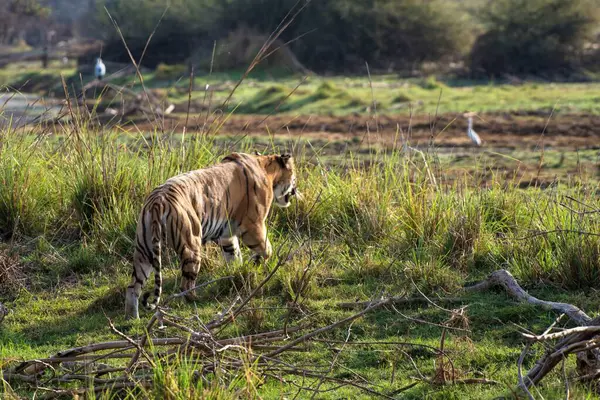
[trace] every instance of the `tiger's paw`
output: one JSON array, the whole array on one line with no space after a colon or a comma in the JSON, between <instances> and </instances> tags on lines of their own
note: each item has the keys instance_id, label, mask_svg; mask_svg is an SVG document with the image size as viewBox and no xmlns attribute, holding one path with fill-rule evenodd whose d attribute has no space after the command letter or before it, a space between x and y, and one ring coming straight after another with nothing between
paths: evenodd
<instances>
[{"instance_id":1,"label":"tiger's paw","mask_svg":"<svg viewBox=\"0 0 600 400\"><path fill-rule=\"evenodd\" d=\"M253 254L250 259L253 264L255 265L259 265L262 263L263 259L264 258L257 254Z\"/></svg>"},{"instance_id":2,"label":"tiger's paw","mask_svg":"<svg viewBox=\"0 0 600 400\"><path fill-rule=\"evenodd\" d=\"M185 299L189 302L193 302L198 300L198 297L195 292L189 292L184 295Z\"/></svg>"},{"instance_id":3,"label":"tiger's paw","mask_svg":"<svg viewBox=\"0 0 600 400\"><path fill-rule=\"evenodd\" d=\"M133 310L129 309L126 309L125 315L125 319L128 320L135 320L139 319L139 313L137 309Z\"/></svg>"}]
</instances>

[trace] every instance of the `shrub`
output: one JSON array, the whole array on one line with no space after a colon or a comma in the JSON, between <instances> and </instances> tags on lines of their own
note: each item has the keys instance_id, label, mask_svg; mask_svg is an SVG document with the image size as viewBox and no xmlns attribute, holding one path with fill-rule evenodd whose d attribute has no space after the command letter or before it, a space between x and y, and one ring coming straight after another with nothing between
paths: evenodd
<instances>
[{"instance_id":1,"label":"shrub","mask_svg":"<svg viewBox=\"0 0 600 400\"><path fill-rule=\"evenodd\" d=\"M193 63L203 70L209 70L212 66L214 70L245 70L253 61L263 46L269 40L269 35L243 25L229 32L225 38L218 40L214 55L214 58L206 56L206 52L201 50L199 54L193 54ZM264 54L270 54L256 66L255 70L265 71L270 75L274 73L288 75L290 71L306 72L289 48L280 40L276 40L271 46L263 50Z\"/></svg>"},{"instance_id":2,"label":"shrub","mask_svg":"<svg viewBox=\"0 0 600 400\"><path fill-rule=\"evenodd\" d=\"M155 78L163 80L173 80L178 79L184 77L188 74L188 69L186 65L178 64L172 65L168 65L161 62L157 67L155 73Z\"/></svg>"},{"instance_id":3,"label":"shrub","mask_svg":"<svg viewBox=\"0 0 600 400\"><path fill-rule=\"evenodd\" d=\"M393 104L406 103L412 101L412 100L411 96L405 93L400 93L393 98L392 101Z\"/></svg>"},{"instance_id":4,"label":"shrub","mask_svg":"<svg viewBox=\"0 0 600 400\"><path fill-rule=\"evenodd\" d=\"M395 63L418 63L426 61L437 61L461 55L470 45L470 31L465 29L467 17L451 2L437 0L425 2L417 0L381 0L375 2L373 17L375 21L375 28L376 39L381 48L378 52L384 57Z\"/></svg>"},{"instance_id":5,"label":"shrub","mask_svg":"<svg viewBox=\"0 0 600 400\"><path fill-rule=\"evenodd\" d=\"M417 84L422 88L428 90L438 90L444 88L445 86L443 83L438 81L434 76L431 76L425 79L421 79Z\"/></svg>"},{"instance_id":6,"label":"shrub","mask_svg":"<svg viewBox=\"0 0 600 400\"><path fill-rule=\"evenodd\" d=\"M471 53L471 67L473 72L493 75L506 73L520 75L526 74L567 73L577 66L579 57L590 34L598 22L598 13L594 2L587 0L499 0L491 3L480 12L480 19L488 30L476 40Z\"/></svg>"},{"instance_id":7,"label":"shrub","mask_svg":"<svg viewBox=\"0 0 600 400\"><path fill-rule=\"evenodd\" d=\"M284 103L292 90L280 85L271 85L261 90L256 93L256 94L248 103L237 108L239 112L253 113L268 113L273 111L278 106Z\"/></svg>"}]
</instances>

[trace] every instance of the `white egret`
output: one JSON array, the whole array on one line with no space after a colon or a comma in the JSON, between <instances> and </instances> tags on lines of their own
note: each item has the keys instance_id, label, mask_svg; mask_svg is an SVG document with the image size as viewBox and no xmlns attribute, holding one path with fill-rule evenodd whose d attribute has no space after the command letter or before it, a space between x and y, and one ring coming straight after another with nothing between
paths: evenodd
<instances>
[{"instance_id":1,"label":"white egret","mask_svg":"<svg viewBox=\"0 0 600 400\"><path fill-rule=\"evenodd\" d=\"M97 60L94 71L97 79L100 80L103 78L106 73L106 67L101 58L97 58Z\"/></svg>"},{"instance_id":2,"label":"white egret","mask_svg":"<svg viewBox=\"0 0 600 400\"><path fill-rule=\"evenodd\" d=\"M467 134L471 141L478 146L481 146L482 142L481 138L479 136L472 128L473 123L472 118L470 115L468 118L468 125Z\"/></svg>"}]
</instances>

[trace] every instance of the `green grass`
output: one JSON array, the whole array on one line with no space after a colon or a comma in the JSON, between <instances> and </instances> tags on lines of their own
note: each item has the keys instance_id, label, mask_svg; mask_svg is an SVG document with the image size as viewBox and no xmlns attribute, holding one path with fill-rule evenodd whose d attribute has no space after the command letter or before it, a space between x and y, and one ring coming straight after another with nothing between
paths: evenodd
<instances>
[{"instance_id":1,"label":"green grass","mask_svg":"<svg viewBox=\"0 0 600 400\"><path fill-rule=\"evenodd\" d=\"M416 295L415 285L430 296L463 297L472 330L467 336L451 333L446 344L457 371L464 377L483 376L502 382L499 386L465 385L447 386L417 385L400 395L410 399L487 398L510 394L516 383L516 361L524 344L516 325L541 333L556 318L553 313L514 303L504 293L462 294L461 287L499 268L508 268L531 293L547 300L569 301L591 312L600 306L600 296L595 289L600 273L600 237L568 232L531 236L532 231L600 231L600 221L593 215L579 218L562 205L570 195L594 208L600 207L595 187L583 178L562 181L548 189L519 189L519 182L498 175L487 178L484 189L476 172L485 168L485 159L462 160L475 174L452 173L447 156L384 151L320 156L306 140L295 143L300 189L305 199L284 210L275 208L267 221L274 247L286 242L296 245L310 238L314 256L309 283L300 300L315 327L349 316L335 304L368 299L381 293ZM0 233L3 237L1 257L15 256L26 281L0 281L2 302L13 311L0 326L0 366L12 360L46 356L61 349L114 338L106 321L107 316L128 333L139 333L143 324L123 320L124 291L129 281L135 221L146 193L170 176L214 163L228 151L221 140L157 133L142 135L94 128L83 123L69 128L68 135L36 136L5 129L0 134ZM407 356L393 346L357 346L342 352L338 361L388 393L411 383L415 372ZM439 346L440 328L408 321L390 309L371 313L351 326L353 341L406 341ZM306 249L276 273L253 306L282 307L299 292L298 278L309 259ZM195 306L184 301L173 303L173 312L185 316L195 312L207 319L233 298L232 287L225 284L204 291ZM233 274L236 280L259 281L266 269L248 270L249 266L226 268L215 250L209 246L200 281ZM242 333L281 327L285 315L282 310L239 318L235 329ZM292 397L297 389L270 378L256 390L262 398ZM327 362L334 354L323 344L285 358L291 362ZM435 307L413 306L400 309L404 315L440 323L449 316ZM305 95L330 101L348 96L341 83L320 85ZM559 373L546 378L537 389L547 398L562 396L563 386ZM244 386L244 379L226 385L191 389L189 383L179 382L181 390L222 392L224 399ZM157 368L158 383L174 370L183 381L192 368L182 359L179 364ZM165 293L175 293L180 278L175 262L166 263ZM432 376L435 361L429 354L409 353L423 374ZM355 389L346 388L324 394L319 398L370 397ZM592 396L587 387L575 385L571 396ZM259 145L248 138L236 146L248 152ZM327 334L328 339L345 339L346 327ZM278 142L272 142L266 152L281 152ZM154 398L162 398L159 383L150 392ZM345 377L348 371L337 367L333 376ZM523 152L522 158L535 161L535 154ZM18 393L29 393L25 387L13 386ZM193 396L185 391L179 397Z\"/></svg>"},{"instance_id":2,"label":"green grass","mask_svg":"<svg viewBox=\"0 0 600 400\"><path fill-rule=\"evenodd\" d=\"M576 233L600 231L597 215L578 216L564 207L583 208L567 196L599 209L597 150L548 149L541 153L517 147L510 151L403 152L395 148L364 147L360 140L331 141L269 137L232 137L220 131L210 138L159 132L129 132L99 128L77 118L56 135L38 135L40 126L28 133L10 128L0 128L0 266L14 265L10 276L0 269L0 300L13 311L0 326L0 369L13 361L46 356L67 348L115 338L108 326L107 317L128 334L139 334L149 314L143 313L141 322L133 323L123 320L124 292L129 281L136 219L146 193L172 175L212 164L231 150L281 152L294 148L303 200L284 210L274 208L267 223L274 248L285 242L296 246L310 239L313 257L307 286L298 284L310 257L306 249L280 269L252 305L276 310L242 315L230 331L244 333L281 328L286 315L281 309L298 295L312 326L322 326L350 315L335 304L369 299L380 294L417 296L416 286L430 297L462 297L470 322L470 334L449 334L446 345L459 377L486 377L501 382L498 386L420 384L399 394L397 398L422 399L511 397L517 379L516 362L524 344L518 326L540 333L557 317L554 313L512 302L503 292L464 294L461 286L481 279L494 270L507 267L530 293L543 299L570 302L589 312L600 307L600 296L595 289L600 273L600 237ZM263 71L236 90L231 105L238 113L343 114L371 112L373 95L382 113L440 113L462 111L551 110L557 103L560 110L595 113L598 84L498 85L463 86L430 78L402 80L392 76L374 76L372 85L365 78L311 77L294 91L300 78L263 76ZM348 378L350 369L388 394L411 383L416 373L410 360L428 377L435 372L434 356L414 349L403 354L397 346L362 346L343 350L332 376ZM154 371L157 383L145 395L157 399L174 389L176 398L294 397L297 388L269 378L255 392L242 374L228 381L192 382L193 365L184 358L159 367ZM412 322L390 309L373 312L351 325L351 341L404 341L439 347L441 330L435 326ZM202 292L197 303L174 302L173 313L210 318L235 296L230 283L221 283ZM228 268L213 247L208 246L199 282L233 274L235 282L255 285L267 273L248 264ZM168 95L172 101L187 103L187 80L174 78L178 68L163 68L161 80L152 73L144 75L146 86ZM306 352L284 356L288 362L328 364L336 352L323 344L314 344ZM230 74L196 77L196 87L217 86L212 103L223 101L237 76ZM406 316L442 323L449 315L435 308L414 305L399 309ZM562 398L564 390L561 373L552 373L536 390L546 398ZM165 294L176 293L181 278L174 259L166 256ZM371 398L357 389L344 388L321 394L319 398ZM582 385L571 386L573 398L594 398L592 390ZM345 340L347 326L324 335L327 339ZM60 89L59 68L43 78ZM536 347L524 366L528 369L544 349ZM11 71L9 79L20 79L33 71ZM27 387L13 385L18 394L32 396ZM534 178L544 183L544 189L528 186ZM193 101L203 102L204 92L193 92ZM130 76L115 83L131 83ZM574 369L574 360L569 360L568 370Z\"/></svg>"},{"instance_id":3,"label":"green grass","mask_svg":"<svg viewBox=\"0 0 600 400\"><path fill-rule=\"evenodd\" d=\"M372 104L375 99L377 111L386 114L438 114L471 111L478 112L545 112L548 116L552 110L556 112L578 112L594 114L600 113L599 91L600 83L550 83L528 82L518 85L504 83L461 81L454 80L440 81L434 77L405 79L392 75L374 75L371 81L363 77L327 77L311 76L302 84L303 77L287 75L280 71L270 71L256 70L246 79L235 92L230 103L230 108L241 114L268 113L331 115L368 114L374 111ZM29 91L51 93L60 96L63 90L59 77L63 73L69 86L79 87L93 79L90 75L79 76L73 69L57 65L41 72L37 64L26 64L18 68L12 67L0 70L0 85L22 86L27 82ZM146 88L155 90L175 103L187 108L189 78L182 68L164 67L160 71L143 73ZM212 105L220 105L226 99L235 84L242 77L242 71L210 74L198 73L194 83L197 90L209 84L213 90ZM133 76L124 76L110 82L116 85L126 85L141 91L139 79ZM203 89L192 92L192 102L201 104L206 100ZM283 99L287 100L276 109Z\"/></svg>"},{"instance_id":4,"label":"green grass","mask_svg":"<svg viewBox=\"0 0 600 400\"><path fill-rule=\"evenodd\" d=\"M74 75L76 71L72 65L65 65L57 61L49 63L48 68L42 70L40 63L23 62L23 63L10 64L0 69L0 86L10 86L16 89L26 92L45 92L52 91L56 94L60 94L61 86L60 76L62 75L66 77Z\"/></svg>"},{"instance_id":5,"label":"green grass","mask_svg":"<svg viewBox=\"0 0 600 400\"><path fill-rule=\"evenodd\" d=\"M377 111L386 114L429 114L472 111L477 112L545 111L549 114L551 110L567 112L583 112L595 114L600 112L597 92L600 87L600 83L555 83L551 84L527 83L520 85L485 83L468 86L447 84L431 79L402 79L389 75L374 76L371 83L363 77L357 78L327 77L311 77L292 94L292 90L301 82L301 77L264 81L252 79L252 74L235 93L231 104L240 104L240 112L266 111L253 108L256 101L263 92L278 89L290 97L278 111L283 113L327 115L346 115L354 113L366 113L374 98L377 102ZM207 83L217 87L224 81L219 77L201 76L196 78L197 87L202 87ZM215 91L214 100L223 99L232 87L224 86L223 92ZM187 95L183 92L172 96L173 101L185 103ZM203 98L203 93L194 93L192 99L200 102ZM183 89L187 86L187 79L183 78L179 83L175 84Z\"/></svg>"}]
</instances>

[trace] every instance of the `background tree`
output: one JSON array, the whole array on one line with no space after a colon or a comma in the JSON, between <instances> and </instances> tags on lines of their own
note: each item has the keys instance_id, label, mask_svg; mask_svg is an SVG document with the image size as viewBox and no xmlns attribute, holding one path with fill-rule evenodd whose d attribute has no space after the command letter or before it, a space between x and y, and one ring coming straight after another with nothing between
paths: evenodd
<instances>
[{"instance_id":1,"label":"background tree","mask_svg":"<svg viewBox=\"0 0 600 400\"><path fill-rule=\"evenodd\" d=\"M161 62L173 64L185 61L196 47L205 46L212 47L213 30L220 13L219 1L213 0L172 0L167 8L164 0L102 0L97 3L95 13L97 26L95 30L96 36L104 39L106 43L105 48L106 59L125 62L130 62L129 57L117 32L106 10L116 22L124 36L126 42L136 59L140 58L151 34L160 20L161 22L151 40L144 56L146 66L154 67Z\"/></svg>"},{"instance_id":2,"label":"background tree","mask_svg":"<svg viewBox=\"0 0 600 400\"><path fill-rule=\"evenodd\" d=\"M39 21L46 19L50 13L50 9L41 5L38 0L5 0L0 2L0 34L0 43L5 44L11 44L24 37L27 30L38 23L37 25L39 28Z\"/></svg>"},{"instance_id":3,"label":"background tree","mask_svg":"<svg viewBox=\"0 0 600 400\"><path fill-rule=\"evenodd\" d=\"M556 73L567 74L577 67L580 55L598 24L598 2L593 0L498 0L489 3L487 7L482 8L478 16L487 31L478 38L471 53L471 67L473 72L494 75L507 73L519 75Z\"/></svg>"},{"instance_id":4,"label":"background tree","mask_svg":"<svg viewBox=\"0 0 600 400\"><path fill-rule=\"evenodd\" d=\"M321 72L327 71L348 72L364 71L365 61L375 68L381 68L432 61L461 56L469 47L471 41L465 20L467 16L452 3L439 0L422 1L418 0L340 0L336 1L313 1L300 13L294 22L282 35L283 41L294 41L290 46L300 61L309 68ZM293 0L229 0L223 3L222 17L218 25L222 29L229 31L246 28L267 34L271 33L297 2Z\"/></svg>"}]
</instances>

